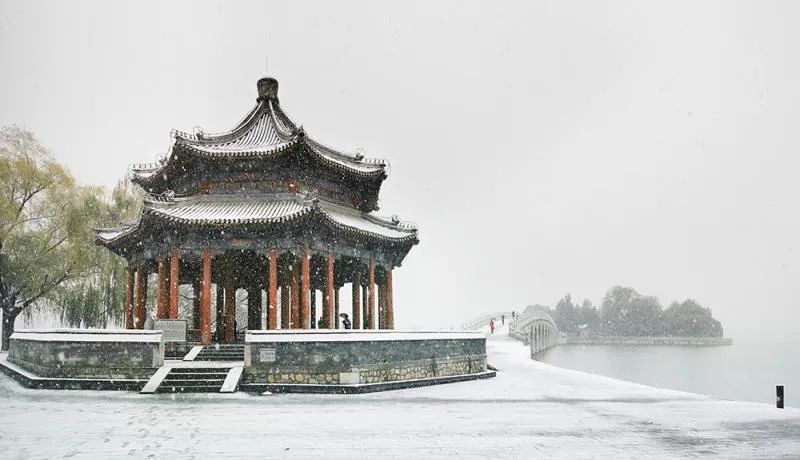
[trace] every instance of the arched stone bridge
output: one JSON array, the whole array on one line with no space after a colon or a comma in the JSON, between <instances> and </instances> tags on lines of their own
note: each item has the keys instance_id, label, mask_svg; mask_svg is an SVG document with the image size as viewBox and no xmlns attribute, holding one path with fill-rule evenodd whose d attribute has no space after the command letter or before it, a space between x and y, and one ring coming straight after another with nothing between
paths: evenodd
<instances>
[{"instance_id":1,"label":"arched stone bridge","mask_svg":"<svg viewBox=\"0 0 800 460\"><path fill-rule=\"evenodd\" d=\"M512 321L509 327L509 336L522 341L530 346L531 354L532 357L541 352L553 347L559 343L560 334L555 322L549 314L542 308L533 306L529 306L519 315Z\"/></svg>"}]
</instances>

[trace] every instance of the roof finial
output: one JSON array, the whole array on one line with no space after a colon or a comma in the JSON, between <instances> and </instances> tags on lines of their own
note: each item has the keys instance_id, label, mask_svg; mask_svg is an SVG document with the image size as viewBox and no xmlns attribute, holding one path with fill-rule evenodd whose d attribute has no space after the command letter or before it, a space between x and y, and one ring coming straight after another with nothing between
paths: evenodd
<instances>
[{"instance_id":1,"label":"roof finial","mask_svg":"<svg viewBox=\"0 0 800 460\"><path fill-rule=\"evenodd\" d=\"M271 77L265 77L258 80L257 84L258 96L257 100L270 99L278 100L278 81Z\"/></svg>"}]
</instances>

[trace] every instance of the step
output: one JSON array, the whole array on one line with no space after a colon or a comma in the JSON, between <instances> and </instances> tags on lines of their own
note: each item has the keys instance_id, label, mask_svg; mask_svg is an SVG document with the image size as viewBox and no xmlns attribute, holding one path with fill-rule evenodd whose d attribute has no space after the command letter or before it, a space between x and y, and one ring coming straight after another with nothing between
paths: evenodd
<instances>
[{"instance_id":1,"label":"step","mask_svg":"<svg viewBox=\"0 0 800 460\"><path fill-rule=\"evenodd\" d=\"M179 379L186 380L194 380L215 379L224 378L227 373L227 369L225 372L209 373L172 373L163 380Z\"/></svg>"},{"instance_id":2,"label":"step","mask_svg":"<svg viewBox=\"0 0 800 460\"><path fill-rule=\"evenodd\" d=\"M185 386L177 386L161 385L156 391L156 393L217 393L220 391L221 385L207 385Z\"/></svg>"},{"instance_id":3,"label":"step","mask_svg":"<svg viewBox=\"0 0 800 460\"><path fill-rule=\"evenodd\" d=\"M194 359L201 358L204 356L244 356L244 353L222 353L216 352L214 353L201 353L194 357Z\"/></svg>"},{"instance_id":4,"label":"step","mask_svg":"<svg viewBox=\"0 0 800 460\"><path fill-rule=\"evenodd\" d=\"M225 373L228 371L229 367L223 367L219 368L172 368L172 371L170 375L191 375L202 374L215 375Z\"/></svg>"},{"instance_id":5,"label":"step","mask_svg":"<svg viewBox=\"0 0 800 460\"><path fill-rule=\"evenodd\" d=\"M243 357L200 357L194 360L195 362L204 361L229 362L240 362L244 360Z\"/></svg>"},{"instance_id":6,"label":"step","mask_svg":"<svg viewBox=\"0 0 800 460\"><path fill-rule=\"evenodd\" d=\"M225 382L226 376L224 375L219 378L209 379L204 380L186 379L166 379L162 381L160 386L168 386L191 387L197 386L216 385L221 386Z\"/></svg>"},{"instance_id":7,"label":"step","mask_svg":"<svg viewBox=\"0 0 800 460\"><path fill-rule=\"evenodd\" d=\"M215 359L220 360L229 359L237 361L243 360L244 356L243 354L236 355L236 354L210 354L206 355L199 355L193 360L195 361L207 359Z\"/></svg>"}]
</instances>

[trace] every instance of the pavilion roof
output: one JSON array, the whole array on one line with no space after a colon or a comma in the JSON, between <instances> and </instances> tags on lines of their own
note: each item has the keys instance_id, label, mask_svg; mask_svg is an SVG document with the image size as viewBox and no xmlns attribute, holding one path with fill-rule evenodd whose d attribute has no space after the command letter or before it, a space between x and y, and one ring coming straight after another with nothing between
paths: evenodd
<instances>
[{"instance_id":1,"label":"pavilion roof","mask_svg":"<svg viewBox=\"0 0 800 460\"><path fill-rule=\"evenodd\" d=\"M340 230L388 241L417 241L417 230L413 225L402 222L395 218L385 218L321 200L304 196L275 195L249 196L245 199L235 195L199 195L183 198L161 199L146 199L143 207L141 218L137 221L120 227L97 230L98 241L105 244L114 242L137 231L143 219L152 217L183 225L210 226L231 226L253 224L278 224L288 222L310 215L315 215L321 218L329 225Z\"/></svg>"},{"instance_id":2,"label":"pavilion roof","mask_svg":"<svg viewBox=\"0 0 800 460\"><path fill-rule=\"evenodd\" d=\"M259 97L256 104L236 127L227 132L211 134L201 132L191 133L175 130L171 134L172 141L167 157L159 163L135 165L131 167L132 179L136 182L146 182L166 169L176 150L183 150L203 157L216 159L231 158L266 158L278 155L295 145L303 145L325 163L342 170L360 175L383 177L387 174L388 162L380 159L366 158L359 154L343 152L324 145L311 138L301 125L295 124L282 109L277 98L277 81L270 79L262 79L259 83ZM274 84L274 93L263 93L260 85L263 81Z\"/></svg>"}]
</instances>

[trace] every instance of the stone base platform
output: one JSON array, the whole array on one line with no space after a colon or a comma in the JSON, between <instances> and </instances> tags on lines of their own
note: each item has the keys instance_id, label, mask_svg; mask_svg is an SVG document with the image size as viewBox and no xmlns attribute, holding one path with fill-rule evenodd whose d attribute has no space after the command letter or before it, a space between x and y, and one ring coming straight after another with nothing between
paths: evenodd
<instances>
[{"instance_id":1,"label":"stone base platform","mask_svg":"<svg viewBox=\"0 0 800 460\"><path fill-rule=\"evenodd\" d=\"M239 368L235 379L226 377L227 392L275 393L359 394L490 378L497 374L486 365L486 337L477 332L431 331L248 331L237 361L182 361L181 354L191 349L191 343L166 346L161 339L161 331L60 330L18 331L12 337L9 353L0 354L0 369L27 388L141 391L153 376L166 375L176 368L208 368L217 365L230 369ZM202 379L207 377L177 375L173 379L176 387ZM158 390L161 380L149 384Z\"/></svg>"},{"instance_id":2,"label":"stone base platform","mask_svg":"<svg viewBox=\"0 0 800 460\"><path fill-rule=\"evenodd\" d=\"M0 353L0 372L4 373L25 387L33 389L78 390L136 391L140 391L149 379L119 379L97 378L72 378L42 377L34 374L8 361L6 353Z\"/></svg>"},{"instance_id":3,"label":"stone base platform","mask_svg":"<svg viewBox=\"0 0 800 460\"><path fill-rule=\"evenodd\" d=\"M390 381L378 383L366 384L280 384L246 383L240 384L239 390L251 393L262 393L267 391L273 393L322 394L359 394L412 388L490 378L497 376L495 371L486 371L481 373L428 378L412 380Z\"/></svg>"},{"instance_id":4,"label":"stone base platform","mask_svg":"<svg viewBox=\"0 0 800 460\"><path fill-rule=\"evenodd\" d=\"M399 386L412 382L437 382L444 378L482 375L487 372L486 361L486 336L479 332L450 331L345 330L289 331L270 330L266 331L248 331L245 340L243 384L273 385L281 389L314 387L361 388L360 393L369 388L382 388L389 383Z\"/></svg>"}]
</instances>

